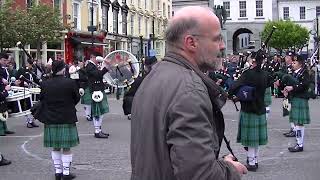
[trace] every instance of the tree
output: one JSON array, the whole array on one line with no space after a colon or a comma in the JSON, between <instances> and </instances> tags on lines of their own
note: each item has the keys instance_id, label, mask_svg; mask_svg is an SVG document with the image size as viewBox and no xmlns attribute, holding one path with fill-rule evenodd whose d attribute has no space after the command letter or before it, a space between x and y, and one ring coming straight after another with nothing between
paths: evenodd
<instances>
[{"instance_id":1,"label":"tree","mask_svg":"<svg viewBox=\"0 0 320 180\"><path fill-rule=\"evenodd\" d=\"M17 35L16 26L17 18L17 14L13 13L12 8L12 1L4 1L4 3L0 8L0 51L3 51L4 48L9 48L15 46L16 42Z\"/></svg>"},{"instance_id":2,"label":"tree","mask_svg":"<svg viewBox=\"0 0 320 180\"><path fill-rule=\"evenodd\" d=\"M44 4L37 4L33 3L31 7L26 10L21 11L19 24L18 29L18 34L21 41L27 44L35 44L37 47L37 58L41 57L40 56L40 52L43 41L44 42L61 40L61 36L60 32L64 29L61 19L60 13L58 9L56 9L51 6Z\"/></svg>"},{"instance_id":3,"label":"tree","mask_svg":"<svg viewBox=\"0 0 320 180\"><path fill-rule=\"evenodd\" d=\"M284 49L294 49L294 50L303 48L305 46L309 39L309 31L305 28L299 25L287 20L286 21L282 20L278 21L271 21L267 22L264 29L262 33L262 38L263 42L267 38L271 31L273 26L276 26L277 28L273 34L268 44L269 47L272 47L278 50L278 51L282 51Z\"/></svg>"}]
</instances>

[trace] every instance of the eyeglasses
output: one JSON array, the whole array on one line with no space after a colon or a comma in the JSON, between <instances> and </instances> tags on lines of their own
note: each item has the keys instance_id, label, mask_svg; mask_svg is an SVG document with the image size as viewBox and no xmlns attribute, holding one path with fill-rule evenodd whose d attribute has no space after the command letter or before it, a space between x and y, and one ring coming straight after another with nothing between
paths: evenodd
<instances>
[{"instance_id":1,"label":"eyeglasses","mask_svg":"<svg viewBox=\"0 0 320 180\"><path fill-rule=\"evenodd\" d=\"M208 38L214 41L215 42L222 42L223 40L223 36L221 34L218 36L213 38L206 35L196 34L191 34L191 36L200 37Z\"/></svg>"}]
</instances>

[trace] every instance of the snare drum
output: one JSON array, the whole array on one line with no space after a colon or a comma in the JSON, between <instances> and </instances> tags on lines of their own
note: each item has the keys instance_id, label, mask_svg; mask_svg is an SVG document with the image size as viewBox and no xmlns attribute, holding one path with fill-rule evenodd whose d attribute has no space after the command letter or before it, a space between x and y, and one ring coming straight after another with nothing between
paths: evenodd
<instances>
[{"instance_id":1,"label":"snare drum","mask_svg":"<svg viewBox=\"0 0 320 180\"><path fill-rule=\"evenodd\" d=\"M28 88L27 88L12 86L11 88L11 92L10 92L8 97L6 98L9 116L10 117L18 117L26 115L31 114L30 110L32 106L32 103L31 94Z\"/></svg>"},{"instance_id":2,"label":"snare drum","mask_svg":"<svg viewBox=\"0 0 320 180\"><path fill-rule=\"evenodd\" d=\"M32 104L35 104L38 100L39 102L40 96L41 89L39 88L30 88L29 90L31 93Z\"/></svg>"}]
</instances>

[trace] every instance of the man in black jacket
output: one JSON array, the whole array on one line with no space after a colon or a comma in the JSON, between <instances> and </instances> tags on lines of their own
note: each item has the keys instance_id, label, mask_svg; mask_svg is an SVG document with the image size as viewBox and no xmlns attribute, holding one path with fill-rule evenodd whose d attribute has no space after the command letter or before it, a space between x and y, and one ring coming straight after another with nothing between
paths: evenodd
<instances>
[{"instance_id":1,"label":"man in black jacket","mask_svg":"<svg viewBox=\"0 0 320 180\"><path fill-rule=\"evenodd\" d=\"M85 68L87 74L88 80L88 84L92 99L91 104L91 117L92 115L95 130L94 137L99 138L108 138L110 134L102 132L101 127L102 127L103 115L104 114L109 112L109 107L106 94L104 90L105 90L105 86L103 82L103 75L109 71L106 67L102 67L102 69L98 66L103 60L102 61L103 58L97 53L92 53L92 54L88 63ZM109 63L106 60L105 63Z\"/></svg>"}]
</instances>

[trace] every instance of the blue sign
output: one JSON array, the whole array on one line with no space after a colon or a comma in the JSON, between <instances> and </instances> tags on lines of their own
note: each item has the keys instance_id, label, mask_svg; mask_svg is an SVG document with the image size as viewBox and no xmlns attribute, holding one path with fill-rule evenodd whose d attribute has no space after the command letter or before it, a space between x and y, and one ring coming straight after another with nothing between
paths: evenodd
<instances>
[{"instance_id":1,"label":"blue sign","mask_svg":"<svg viewBox=\"0 0 320 180\"><path fill-rule=\"evenodd\" d=\"M157 53L155 49L150 49L149 52L149 56L151 57L156 56Z\"/></svg>"}]
</instances>

